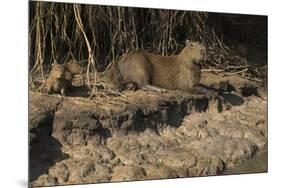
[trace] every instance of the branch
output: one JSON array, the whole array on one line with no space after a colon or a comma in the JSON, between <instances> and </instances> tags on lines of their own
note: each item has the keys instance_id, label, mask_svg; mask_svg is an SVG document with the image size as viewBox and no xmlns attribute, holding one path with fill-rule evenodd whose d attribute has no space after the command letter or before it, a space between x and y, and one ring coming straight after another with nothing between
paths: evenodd
<instances>
[{"instance_id":1,"label":"branch","mask_svg":"<svg viewBox=\"0 0 281 188\"><path fill-rule=\"evenodd\" d=\"M88 84L90 87L90 82L89 75L90 65L92 65L94 69L95 74L97 71L96 66L94 62L94 60L92 56L92 51L89 41L83 28L84 28L82 23L80 14L79 9L79 5L75 4L74 4L73 8L74 8L75 19L78 25L78 26L82 33L86 43L88 51L88 58L87 75Z\"/></svg>"}]
</instances>

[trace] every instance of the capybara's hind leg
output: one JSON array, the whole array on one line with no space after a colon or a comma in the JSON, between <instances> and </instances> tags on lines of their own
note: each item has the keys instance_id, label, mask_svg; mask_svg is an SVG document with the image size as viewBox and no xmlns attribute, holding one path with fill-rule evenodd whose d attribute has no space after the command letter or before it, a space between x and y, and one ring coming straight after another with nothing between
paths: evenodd
<instances>
[{"instance_id":1,"label":"capybara's hind leg","mask_svg":"<svg viewBox=\"0 0 281 188\"><path fill-rule=\"evenodd\" d=\"M137 85L134 83L126 83L124 86L125 89L127 90L136 91L137 89Z\"/></svg>"}]
</instances>

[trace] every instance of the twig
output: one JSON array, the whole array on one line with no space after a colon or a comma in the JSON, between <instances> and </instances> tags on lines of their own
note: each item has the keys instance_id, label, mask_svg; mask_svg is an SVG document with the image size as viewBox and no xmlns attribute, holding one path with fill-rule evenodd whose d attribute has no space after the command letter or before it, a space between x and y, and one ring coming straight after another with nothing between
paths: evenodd
<instances>
[{"instance_id":1,"label":"twig","mask_svg":"<svg viewBox=\"0 0 281 188\"><path fill-rule=\"evenodd\" d=\"M220 69L216 69L212 68L214 69L201 69L201 72L223 72L226 70Z\"/></svg>"},{"instance_id":2,"label":"twig","mask_svg":"<svg viewBox=\"0 0 281 188\"><path fill-rule=\"evenodd\" d=\"M229 73L224 73L224 76L229 76L242 73L247 71L249 69L247 68L244 69L240 71Z\"/></svg>"},{"instance_id":3,"label":"twig","mask_svg":"<svg viewBox=\"0 0 281 188\"><path fill-rule=\"evenodd\" d=\"M89 41L83 28L83 26L79 11L79 5L75 4L74 4L73 8L74 8L75 19L77 23L79 28L83 35L87 46L88 52L88 63L89 61L87 68L87 72L88 84L90 87L89 73L90 69L90 65L92 65L94 69L94 72L98 71L96 69L96 65L94 64L94 60L92 56L92 51Z\"/></svg>"},{"instance_id":4,"label":"twig","mask_svg":"<svg viewBox=\"0 0 281 188\"><path fill-rule=\"evenodd\" d=\"M257 78L253 78L245 76L242 75L242 77L249 80L258 82L263 83L265 81L262 80Z\"/></svg>"}]
</instances>

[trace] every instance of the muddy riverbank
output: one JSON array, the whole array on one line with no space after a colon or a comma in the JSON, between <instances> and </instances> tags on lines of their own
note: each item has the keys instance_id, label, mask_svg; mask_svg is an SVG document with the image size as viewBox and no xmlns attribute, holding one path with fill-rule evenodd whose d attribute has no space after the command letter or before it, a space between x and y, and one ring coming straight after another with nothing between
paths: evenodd
<instances>
[{"instance_id":1,"label":"muddy riverbank","mask_svg":"<svg viewBox=\"0 0 281 188\"><path fill-rule=\"evenodd\" d=\"M267 171L267 158L265 158L267 149L267 93L259 84L244 79L238 76L223 78L213 74L203 77L203 83L209 86L218 87L227 83L220 99L211 99L198 95L191 95L183 92L173 91L161 94L142 91L123 93L127 97L123 104L101 105L109 102L92 101L82 97L60 97L55 95L51 96L30 91L30 178L32 186L57 185L119 181L155 179L229 174Z\"/></svg>"}]
</instances>

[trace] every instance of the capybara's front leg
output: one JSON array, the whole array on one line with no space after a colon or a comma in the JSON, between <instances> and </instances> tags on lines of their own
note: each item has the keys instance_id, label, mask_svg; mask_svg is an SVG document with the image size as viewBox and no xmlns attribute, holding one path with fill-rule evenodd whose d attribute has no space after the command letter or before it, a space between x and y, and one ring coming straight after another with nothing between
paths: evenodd
<instances>
[{"instance_id":1,"label":"capybara's front leg","mask_svg":"<svg viewBox=\"0 0 281 188\"><path fill-rule=\"evenodd\" d=\"M65 87L62 87L61 90L61 92L60 92L62 96L66 96L66 91Z\"/></svg>"},{"instance_id":2,"label":"capybara's front leg","mask_svg":"<svg viewBox=\"0 0 281 188\"><path fill-rule=\"evenodd\" d=\"M207 96L207 97L216 98L219 94L218 90L217 89L204 87L203 85L197 85L195 86L191 89L191 93L199 94L203 94Z\"/></svg>"},{"instance_id":3,"label":"capybara's front leg","mask_svg":"<svg viewBox=\"0 0 281 188\"><path fill-rule=\"evenodd\" d=\"M145 85L141 87L143 88L141 89L148 91L152 91L162 93L169 91L167 90L166 89L151 85Z\"/></svg>"}]
</instances>

